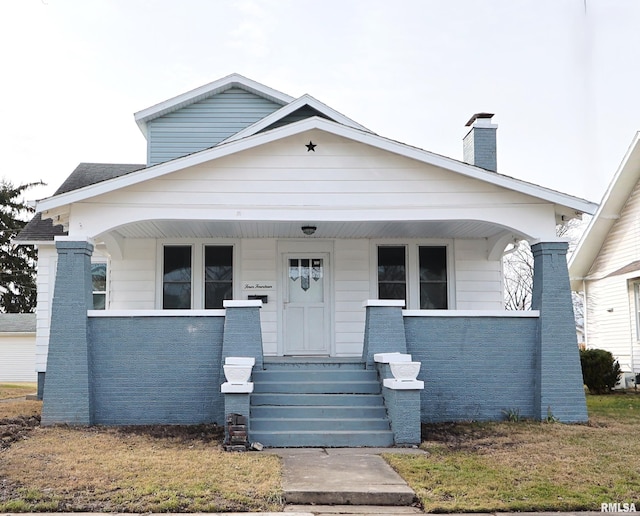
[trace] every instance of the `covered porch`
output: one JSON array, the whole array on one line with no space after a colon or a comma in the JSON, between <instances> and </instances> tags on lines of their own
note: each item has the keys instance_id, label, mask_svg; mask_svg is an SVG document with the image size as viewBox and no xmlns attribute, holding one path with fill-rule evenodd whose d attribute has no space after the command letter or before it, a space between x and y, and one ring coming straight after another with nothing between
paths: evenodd
<instances>
[{"instance_id":1,"label":"covered porch","mask_svg":"<svg viewBox=\"0 0 640 516\"><path fill-rule=\"evenodd\" d=\"M161 268L165 245L220 245L221 240L199 237L178 240L167 232L170 222L152 223L164 228L162 238L139 235L143 223L121 228L96 245L109 255L111 290L106 310L92 310L93 288L90 268L95 246L91 242L70 237L57 239L57 274L50 333L43 424L148 424L155 423L188 424L225 421L225 396L220 392L226 356L247 356L256 358L254 373L269 369L269 363L284 363L283 356L316 356L315 363L358 362L363 370L375 371L381 394L383 378L372 357L379 352L407 353L422 364L418 380L425 382L413 413L419 412L418 422L501 419L505 411L518 410L522 416L542 419L551 416L567 423L587 420L566 265L566 243L552 241L535 243L534 311L508 312L495 307L501 302L490 289L479 298L466 298L464 266L488 272L499 263L505 243L514 235L495 225L457 221L457 227L493 228L494 235L477 238L382 238L380 224L376 238L338 238L321 235L319 221L311 238L252 238L245 234L231 245L240 252L233 259L233 297L220 308L167 309L157 304L165 299ZM289 270L293 259L309 259L308 285L323 281L323 298L331 309L321 311L330 329L329 347L286 353L285 340L277 340L283 329L283 314L291 300L284 287L288 282L301 290L302 276L292 277ZM420 309L420 285L409 286L410 279L421 275L409 270L423 247L444 248L447 253L446 309ZM383 300L369 294L379 292L377 248L388 246L406 249L406 290L413 300ZM152 272L153 303L137 309L118 289L119 276L150 249L154 250L156 269ZM313 259L324 259L318 280L313 277ZM289 223L290 231L301 231L301 222ZM415 227L404 225L406 235Z\"/></svg>"}]
</instances>

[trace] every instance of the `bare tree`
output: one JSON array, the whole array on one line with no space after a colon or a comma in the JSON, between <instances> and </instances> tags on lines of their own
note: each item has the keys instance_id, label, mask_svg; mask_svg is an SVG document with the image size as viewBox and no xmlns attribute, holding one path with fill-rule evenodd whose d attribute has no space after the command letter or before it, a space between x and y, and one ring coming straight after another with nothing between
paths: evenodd
<instances>
[{"instance_id":1,"label":"bare tree","mask_svg":"<svg viewBox=\"0 0 640 516\"><path fill-rule=\"evenodd\" d=\"M505 296L505 309L510 310L527 310L531 309L533 281L533 258L529 244L523 240L506 251L503 260L503 269ZM575 249L580 238L586 227L586 222L578 219L572 219L566 224L558 225L556 229L557 236L567 238L569 243L568 256L572 254ZM583 312L583 299L580 294L573 292L572 296L576 323L582 326Z\"/></svg>"}]
</instances>

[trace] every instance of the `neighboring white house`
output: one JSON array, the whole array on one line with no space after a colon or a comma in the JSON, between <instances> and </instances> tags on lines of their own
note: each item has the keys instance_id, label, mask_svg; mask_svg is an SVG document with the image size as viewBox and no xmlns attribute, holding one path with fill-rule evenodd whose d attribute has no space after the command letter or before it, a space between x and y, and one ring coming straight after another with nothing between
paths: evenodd
<instances>
[{"instance_id":1,"label":"neighboring white house","mask_svg":"<svg viewBox=\"0 0 640 516\"><path fill-rule=\"evenodd\" d=\"M135 119L147 140L147 164L80 164L53 196L37 202L38 213L17 240L38 245L37 367L42 381L46 379L44 421L65 421L82 412L82 422L198 421L214 419L215 409L200 405L187 416L176 416L177 409L195 402L188 389L215 392L221 349L230 337L223 301L262 302L258 334L249 335L264 358L310 357L333 364L363 358L364 343L378 338L382 350L411 349L417 355L424 352L422 374L429 376L422 400L423 420L497 418L505 406L521 405L523 415L545 418L550 407L574 421L586 418L565 258L566 245L556 239L556 224L596 211L593 203L496 172L496 127L487 113L472 116L464 143L464 162L384 138L310 96L295 98L239 75L234 74L136 113ZM534 311L518 313L504 311L502 256L507 245L524 238L534 245L537 272ZM381 301L402 312L406 329L373 324ZM477 374L473 395L452 392L452 386ZM63 403L67 412L48 412L47 404ZM75 398L85 400L83 406L69 408ZM566 363L550 350L558 345ZM438 348L441 358L427 355ZM48 403L47 390L56 389ZM124 392L110 392L118 384Z\"/></svg>"},{"instance_id":2,"label":"neighboring white house","mask_svg":"<svg viewBox=\"0 0 640 516\"><path fill-rule=\"evenodd\" d=\"M611 352L618 361L626 377L626 385L632 384L636 374L640 372L640 184L640 133L637 133L611 182L594 217L591 221L569 263L572 290L583 292L585 301L584 318L585 344L587 348L605 349Z\"/></svg>"},{"instance_id":3,"label":"neighboring white house","mask_svg":"<svg viewBox=\"0 0 640 516\"><path fill-rule=\"evenodd\" d=\"M22 314L12 314L0 313L0 382L35 382L37 377L35 363L36 315L32 313Z\"/></svg>"}]
</instances>

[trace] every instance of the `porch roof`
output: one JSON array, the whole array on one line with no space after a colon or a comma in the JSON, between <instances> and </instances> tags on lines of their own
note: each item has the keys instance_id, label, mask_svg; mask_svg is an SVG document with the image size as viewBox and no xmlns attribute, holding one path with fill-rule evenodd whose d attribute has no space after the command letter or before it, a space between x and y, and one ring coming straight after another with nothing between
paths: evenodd
<instances>
[{"instance_id":1,"label":"porch roof","mask_svg":"<svg viewBox=\"0 0 640 516\"><path fill-rule=\"evenodd\" d=\"M427 235L431 238L491 238L504 234L505 228L488 222L468 220L422 221L302 221L230 221L196 220L149 220L131 223L118 228L116 232L123 238L295 238L313 239L344 238L421 238ZM316 227L315 233L310 236L304 234L301 228L307 224Z\"/></svg>"}]
</instances>

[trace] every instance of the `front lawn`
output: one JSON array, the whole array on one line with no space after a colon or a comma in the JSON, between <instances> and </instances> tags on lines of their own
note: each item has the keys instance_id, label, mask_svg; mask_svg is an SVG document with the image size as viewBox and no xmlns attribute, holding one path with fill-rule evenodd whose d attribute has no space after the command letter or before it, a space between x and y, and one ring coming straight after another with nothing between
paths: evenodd
<instances>
[{"instance_id":1,"label":"front lawn","mask_svg":"<svg viewBox=\"0 0 640 516\"><path fill-rule=\"evenodd\" d=\"M566 425L555 423L524 422L480 423L425 425L423 448L430 452L429 456L408 456L388 455L384 456L416 492L426 512L558 511L600 510L600 503L639 503L640 483L640 441L638 434L640 419L640 394L629 393L604 396L586 396L591 421L585 425Z\"/></svg>"},{"instance_id":2,"label":"front lawn","mask_svg":"<svg viewBox=\"0 0 640 516\"><path fill-rule=\"evenodd\" d=\"M222 429L213 425L193 426L163 426L116 428L94 427L87 428L55 427L34 427L33 417L17 416L11 406L22 406L23 411L39 410L40 402L12 402L0 404L0 513L52 511L77 512L133 512L138 513L187 512L273 511L282 509L281 472L279 459L275 456L255 452L230 453L221 451Z\"/></svg>"}]
</instances>

